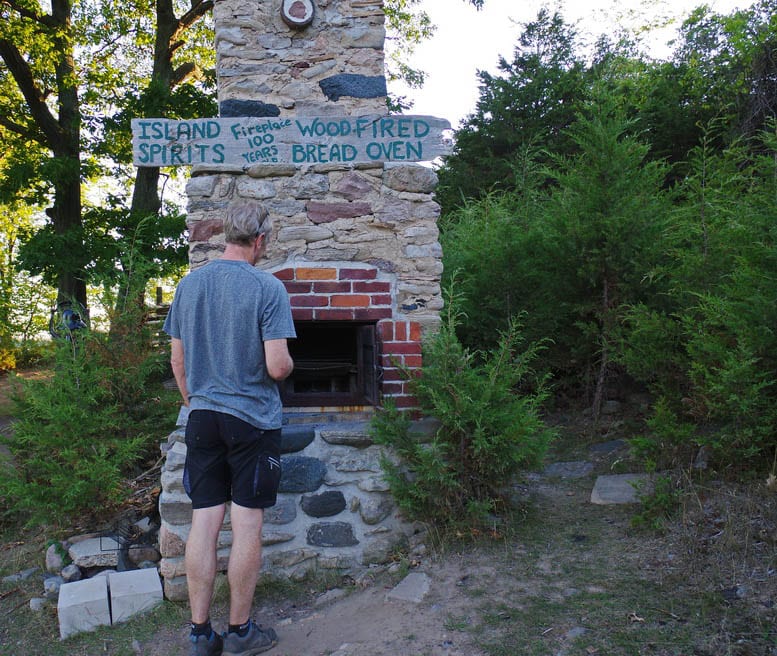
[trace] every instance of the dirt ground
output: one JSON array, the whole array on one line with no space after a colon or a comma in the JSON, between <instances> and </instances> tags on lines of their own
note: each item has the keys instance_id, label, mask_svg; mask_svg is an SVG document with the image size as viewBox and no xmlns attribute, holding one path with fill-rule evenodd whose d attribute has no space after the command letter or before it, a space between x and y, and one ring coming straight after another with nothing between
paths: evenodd
<instances>
[{"instance_id":1,"label":"dirt ground","mask_svg":"<svg viewBox=\"0 0 777 656\"><path fill-rule=\"evenodd\" d=\"M281 640L270 656L571 656L575 655L734 656L777 656L777 494L758 479L743 483L720 482L712 471L684 483L678 509L661 532L634 530L633 517L645 509L640 505L602 506L589 502L597 475L629 471L632 466L625 444L604 452L595 447L629 438L635 425L617 418L593 429L580 414L557 420L563 438L545 463L590 462L594 469L578 478L535 472L514 485L515 515L469 540L448 539L423 554L401 556L390 569L361 578L303 582L290 587L263 586L256 598L255 620L276 629ZM123 625L59 641L55 606L34 614L28 607L29 598L40 594L38 580L0 586L0 656L168 656L188 654L187 605L166 603L157 611ZM44 532L6 536L0 547L0 574L5 575L41 563ZM432 585L420 603L392 600L387 594L409 573L426 573ZM212 616L215 630L226 629L226 585L219 584Z\"/></svg>"},{"instance_id":2,"label":"dirt ground","mask_svg":"<svg viewBox=\"0 0 777 656\"><path fill-rule=\"evenodd\" d=\"M730 488L685 511L666 534L646 533L631 529L634 506L595 506L589 500L596 472L581 479L550 479L536 475L516 491L526 506L514 525L506 525L473 543L422 557L395 574L378 576L369 586L345 585L309 594L293 602L282 599L263 603L258 596L256 620L275 627L281 640L269 654L280 656L515 656L538 654L557 656L604 654L679 656L774 656L777 652L774 603L777 598L777 551L756 525L775 519L775 503L754 500L751 489L737 497ZM183 655L187 628L179 624L156 632L150 639L135 643L135 653L150 656ZM407 571L425 573L431 581L430 593L419 603L394 601L386 595ZM214 624L220 630L226 622L221 606L214 614ZM612 470L612 459L596 463L599 472ZM731 542L704 546L709 538ZM744 514L748 518L744 525L736 520Z\"/></svg>"}]
</instances>

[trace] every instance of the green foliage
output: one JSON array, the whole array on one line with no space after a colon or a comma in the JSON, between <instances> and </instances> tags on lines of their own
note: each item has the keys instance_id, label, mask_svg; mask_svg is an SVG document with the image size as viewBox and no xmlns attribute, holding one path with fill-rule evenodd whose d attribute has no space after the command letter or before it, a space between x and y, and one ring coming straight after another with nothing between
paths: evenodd
<instances>
[{"instance_id":1,"label":"green foliage","mask_svg":"<svg viewBox=\"0 0 777 656\"><path fill-rule=\"evenodd\" d=\"M681 504L682 492L670 476L657 476L652 483L651 489L647 492L638 490L638 494L641 505L640 511L631 517L631 527L660 532L664 530L666 523L676 512Z\"/></svg>"},{"instance_id":2,"label":"green foliage","mask_svg":"<svg viewBox=\"0 0 777 656\"><path fill-rule=\"evenodd\" d=\"M512 317L526 307L536 310L541 303L532 304L533 292L541 286L541 281L535 279L536 261L543 246L542 237L530 216L536 205L523 195L502 195L490 194L478 201L470 201L446 218L441 240L444 256L444 285L455 284L460 293L456 300L461 316L458 333L464 345L482 349L494 347L500 332L506 330ZM516 253L534 253L536 257L516 257Z\"/></svg>"},{"instance_id":3,"label":"green foliage","mask_svg":"<svg viewBox=\"0 0 777 656\"><path fill-rule=\"evenodd\" d=\"M34 523L62 521L95 507L103 507L120 500L122 476L131 471L131 465L143 456L148 437L134 433L131 417L122 399L116 395L110 370L100 362L100 354L111 349L102 336L90 335L80 344L62 343L58 349L53 377L48 380L20 380L22 392L15 404L14 416L19 417L12 438L4 439L14 458L14 466L0 483L0 493L8 513Z\"/></svg>"},{"instance_id":4,"label":"green foliage","mask_svg":"<svg viewBox=\"0 0 777 656\"><path fill-rule=\"evenodd\" d=\"M544 152L570 156L578 151L565 132L587 101L604 93L616 99L620 108L632 121L628 133L649 145L648 158L670 164L665 182L673 184L686 176L689 153L702 142L708 124L719 122L714 146L719 149L760 132L777 113L777 63L773 55L777 43L774 0L761 0L746 9L718 15L702 4L681 26L672 58L668 61L655 61L638 50L639 34L601 35L591 57L574 28L559 15L542 8L534 21L524 25L512 60L499 59L499 75L480 73L480 96L475 110L456 133L455 148L439 170L440 183L437 194L445 213L467 200L480 198L489 191L511 189L510 163L521 146L531 142Z\"/></svg>"},{"instance_id":5,"label":"green foliage","mask_svg":"<svg viewBox=\"0 0 777 656\"><path fill-rule=\"evenodd\" d=\"M775 249L775 160L777 140L772 132L762 135L756 148L762 153L753 157L751 148L736 144L719 154L699 149L692 161L693 170L679 190L679 202L663 246L673 256L661 275L666 279L668 312L635 305L623 327L622 360L630 371L666 400L656 408L655 426L667 425L673 433L680 426L696 426L692 441L687 429L677 434L689 446L708 446L715 464L738 467L760 462L773 450L777 417L775 379L777 342L774 329L777 319L774 299L777 295L777 257ZM664 438L657 432L657 445Z\"/></svg>"},{"instance_id":6,"label":"green foliage","mask_svg":"<svg viewBox=\"0 0 777 656\"><path fill-rule=\"evenodd\" d=\"M12 436L2 439L13 455L13 466L0 484L0 494L9 515L33 523L64 521L96 507L104 507L120 501L126 491L123 485L125 478L147 459L155 445L159 423L169 410L158 397L149 395L149 384L160 376L166 357L152 350L151 336L144 323L145 307L138 301L147 277L143 260L131 242L125 249L134 265L126 279L126 286L116 290L110 278L104 282L105 305L110 324L110 332L82 331L57 343L52 377L39 380L19 380L21 391L15 401L14 417L18 417Z\"/></svg>"},{"instance_id":7,"label":"green foliage","mask_svg":"<svg viewBox=\"0 0 777 656\"><path fill-rule=\"evenodd\" d=\"M571 153L571 143L564 130L570 126L586 98L583 60L575 51L578 44L576 31L565 22L560 14L542 8L535 20L526 24L510 61L501 57L498 63L499 75L479 72L481 93L474 113L467 118L457 132L453 153L445 159L439 174L440 181L435 195L445 211L460 206L465 199L479 198L491 191L503 191L512 188L514 168L524 148L542 146L542 153Z\"/></svg>"},{"instance_id":8,"label":"green foliage","mask_svg":"<svg viewBox=\"0 0 777 656\"><path fill-rule=\"evenodd\" d=\"M595 383L600 389L613 370L622 322L632 304L647 302L660 307L662 286L654 274L665 256L660 247L670 208L669 197L661 190L666 169L646 158L647 147L628 133L629 121L623 119L610 97L604 97L572 126L568 133L579 155L557 159L555 168L540 167L537 150L525 149L515 170L516 192L470 201L445 219L442 238L446 276L456 275L466 294L459 334L466 345L476 348L491 346L499 330L505 330L512 318L526 312L525 334L530 341L552 339L543 359L547 367L570 378L578 388ZM551 188L542 186L548 178L556 182Z\"/></svg>"},{"instance_id":9,"label":"green foliage","mask_svg":"<svg viewBox=\"0 0 777 656\"><path fill-rule=\"evenodd\" d=\"M45 330L47 313L52 301L54 292L39 281L27 275L20 269L17 259L17 252L20 240L29 229L32 223L32 208L20 203L0 204L0 370L10 370L29 361L35 351L39 350L34 343L40 332Z\"/></svg>"},{"instance_id":10,"label":"green foliage","mask_svg":"<svg viewBox=\"0 0 777 656\"><path fill-rule=\"evenodd\" d=\"M691 461L696 443L697 428L693 423L682 420L665 398L659 398L654 407L653 414L647 421L647 425L651 432L647 435L633 438L630 446L635 455L643 460L648 471L656 471L673 467L688 465Z\"/></svg>"},{"instance_id":11,"label":"green foliage","mask_svg":"<svg viewBox=\"0 0 777 656\"><path fill-rule=\"evenodd\" d=\"M468 522L483 523L488 514L502 509L506 489L518 472L540 462L553 435L540 418L540 408L547 395L542 385L532 394L522 388L536 382L531 366L541 349L539 344L524 345L518 323L513 323L501 337L497 346L490 353L476 353L463 347L456 335L458 316L450 303L446 318L437 334L424 344L424 364L421 374L411 380L411 387L419 402L422 414L439 419L441 426L427 443L412 433L408 415L388 406L375 417L373 429L377 442L389 446L398 459L384 458L383 466L397 502L408 515L445 526Z\"/></svg>"},{"instance_id":12,"label":"green foliage","mask_svg":"<svg viewBox=\"0 0 777 656\"><path fill-rule=\"evenodd\" d=\"M212 23L204 19L213 7L211 2L196 0L190 3L112 3L64 0L53 5L38 2L12 3L5 8L0 33L0 110L8 118L1 129L5 149L0 166L0 195L1 199L52 203L45 214L49 222L36 226L25 238L19 262L31 272L58 286L60 299L73 297L85 306L87 284L97 268L108 269L116 264L104 242L115 226L110 222L114 215L91 207L95 194L85 194L80 186L108 179L111 189L128 195L135 169L129 165L129 119L141 115L180 117L214 114L213 73L215 54L212 47ZM137 184L132 203L133 224L160 209L158 170L142 172L143 184ZM154 251L160 242L149 242L149 257L156 254L162 262L175 253ZM130 202L107 200L105 207L119 211Z\"/></svg>"}]
</instances>

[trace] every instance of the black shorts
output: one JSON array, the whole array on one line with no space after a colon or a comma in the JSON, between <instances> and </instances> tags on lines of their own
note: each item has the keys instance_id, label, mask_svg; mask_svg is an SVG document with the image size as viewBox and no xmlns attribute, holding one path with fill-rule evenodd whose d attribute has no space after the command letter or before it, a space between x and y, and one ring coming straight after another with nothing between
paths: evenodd
<instances>
[{"instance_id":1,"label":"black shorts","mask_svg":"<svg viewBox=\"0 0 777 656\"><path fill-rule=\"evenodd\" d=\"M231 500L237 504L249 508L267 508L275 504L281 473L280 451L281 441L281 430L263 430L229 414L207 410L194 410L189 415L185 436L187 451L183 481L184 487L191 500L194 509L216 506Z\"/></svg>"}]
</instances>

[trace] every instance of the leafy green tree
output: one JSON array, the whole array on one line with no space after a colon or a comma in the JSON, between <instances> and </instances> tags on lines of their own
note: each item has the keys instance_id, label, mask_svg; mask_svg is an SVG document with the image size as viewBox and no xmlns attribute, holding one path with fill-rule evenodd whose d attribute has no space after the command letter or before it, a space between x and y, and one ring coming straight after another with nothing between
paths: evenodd
<instances>
[{"instance_id":1,"label":"leafy green tree","mask_svg":"<svg viewBox=\"0 0 777 656\"><path fill-rule=\"evenodd\" d=\"M699 6L682 25L680 45L672 62L681 74L679 81L698 125L705 126L715 119L726 118L730 119L728 135L723 144L731 143L741 136L755 136L777 112L777 62L773 56L777 43L777 4L772 0L760 0L747 9L735 11L727 15L713 13L707 6Z\"/></svg>"},{"instance_id":2,"label":"leafy green tree","mask_svg":"<svg viewBox=\"0 0 777 656\"><path fill-rule=\"evenodd\" d=\"M526 146L541 147L550 152L569 153L572 143L566 133L585 99L585 64L576 51L578 45L576 29L564 22L561 15L542 8L534 21L525 25L511 61L500 57L498 65L500 75L479 71L480 95L475 110L457 131L453 153L444 159L444 165L439 171L437 198L445 210L458 206L466 198L478 198L489 191L511 189L515 175L516 158Z\"/></svg>"},{"instance_id":3,"label":"leafy green tree","mask_svg":"<svg viewBox=\"0 0 777 656\"><path fill-rule=\"evenodd\" d=\"M86 305L86 261L83 255L81 183L82 179L81 142L82 115L78 92L78 73L75 61L76 42L72 0L52 0L50 13L38 3L4 0L0 25L0 57L4 65L0 78L2 84L0 113L5 136L13 136L32 146L39 156L43 150L51 155L40 168L24 167L23 163L16 167L17 175L27 175L27 185L48 186L53 190L53 202L47 213L51 221L51 236L58 242L57 257L51 265L55 272L60 298L73 298ZM17 154L23 154L23 147L18 146L12 150Z\"/></svg>"},{"instance_id":4,"label":"leafy green tree","mask_svg":"<svg viewBox=\"0 0 777 656\"><path fill-rule=\"evenodd\" d=\"M544 217L548 226L549 256L544 273L552 283L554 293L549 299L561 315L568 317L566 334L554 337L566 346L570 356L592 372L594 415L598 415L608 378L612 370L619 325L626 307L654 298L659 290L652 275L661 262L661 239L668 218L669 198L661 189L666 170L663 165L648 160L648 146L628 135L628 123L615 110L609 110L607 98L591 105L569 132L581 154L560 160L554 177L558 186L552 192Z\"/></svg>"},{"instance_id":5,"label":"leafy green tree","mask_svg":"<svg viewBox=\"0 0 777 656\"><path fill-rule=\"evenodd\" d=\"M0 206L0 370L10 370L15 368L17 364L24 364L27 358L34 350L31 346L40 332L45 331L48 309L53 301L51 289L28 276L17 267L16 254L21 235L32 226L32 212L29 207L17 205Z\"/></svg>"},{"instance_id":6,"label":"leafy green tree","mask_svg":"<svg viewBox=\"0 0 777 656\"><path fill-rule=\"evenodd\" d=\"M526 147L516 154L514 170L515 189L507 193L490 193L477 200L470 200L441 219L441 240L444 256L443 285L448 287L454 284L459 293L453 300L462 316L458 326L458 334L464 345L475 350L491 349L516 315L531 308L531 317L525 322L524 333L529 341L539 340L556 333L552 328L553 310L543 311L545 306L542 258L546 243L541 220L546 194L542 187L547 175L539 161L543 154L536 149Z\"/></svg>"},{"instance_id":7,"label":"leafy green tree","mask_svg":"<svg viewBox=\"0 0 777 656\"><path fill-rule=\"evenodd\" d=\"M51 193L54 205L46 211L51 221L36 231L19 252L22 265L58 285L60 299L74 299L86 305L86 284L105 249L90 250L104 242L89 231L109 214L83 201L82 181L92 181L109 173L128 194L131 178L126 153L106 147L128 142L130 116L187 114L202 106L208 91L174 93L173 89L200 76L201 71L188 57L203 54L202 33L192 29L212 8L212 0L199 0L179 6L171 0L159 0L152 5L143 2L103 3L86 0L53 0L50 13L44 3L10 0L2 5L6 18L0 30L0 104L4 118L1 124L15 160L8 164L6 179L0 187L7 197L35 198L39 203ZM158 168L138 171L131 202L110 203L114 209L128 213L133 224L161 210ZM126 136L116 140L114 115L125 121ZM147 242L151 254L165 249L166 238ZM181 247L168 252L174 259ZM107 226L100 234L111 234Z\"/></svg>"},{"instance_id":8,"label":"leafy green tree","mask_svg":"<svg viewBox=\"0 0 777 656\"><path fill-rule=\"evenodd\" d=\"M773 130L761 134L757 144L736 144L720 153L699 147L691 161L691 172L681 189L682 202L674 212L664 245L670 256L662 274L665 278L670 308L636 307L626 318L623 360L631 373L651 386L661 403L651 425L658 440L680 428L687 440L673 445L675 454L685 454L692 449L707 445L720 465L736 466L772 460L777 386L774 331L777 270L775 219L775 155L777 144Z\"/></svg>"}]
</instances>

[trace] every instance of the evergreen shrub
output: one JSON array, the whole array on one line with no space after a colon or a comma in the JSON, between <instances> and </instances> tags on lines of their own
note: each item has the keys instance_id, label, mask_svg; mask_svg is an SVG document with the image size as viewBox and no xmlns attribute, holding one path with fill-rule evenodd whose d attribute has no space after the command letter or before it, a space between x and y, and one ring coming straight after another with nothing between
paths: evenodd
<instances>
[{"instance_id":1,"label":"evergreen shrub","mask_svg":"<svg viewBox=\"0 0 777 656\"><path fill-rule=\"evenodd\" d=\"M373 433L377 442L390 448L382 464L392 492L399 506L409 517L424 520L440 526L451 526L460 523L483 524L490 514L504 509L508 487L520 471L538 465L555 433L541 419L541 406L547 395L541 381L536 381L531 366L541 349L541 344L524 345L519 324L514 322L501 336L498 345L485 354L463 347L456 334L459 316L449 302L447 313L438 333L424 343L422 372L408 381L419 402L421 414L440 421L439 428L428 442L414 435L409 415L387 404L373 421ZM535 386L533 392L524 392L530 383Z\"/></svg>"},{"instance_id":2,"label":"evergreen shrub","mask_svg":"<svg viewBox=\"0 0 777 656\"><path fill-rule=\"evenodd\" d=\"M18 392L14 400L15 421L12 436L1 439L12 453L12 459L0 481L0 499L8 517L32 524L60 522L110 507L123 499L127 493L125 481L146 463L156 445L160 421L172 415L172 404L166 406L158 395L148 395L147 384L159 366L160 358L151 352L148 336L139 326L136 313L127 312L114 318L113 330L107 333L90 332L76 335L74 340L58 340L52 374L47 378L18 380Z\"/></svg>"}]
</instances>

